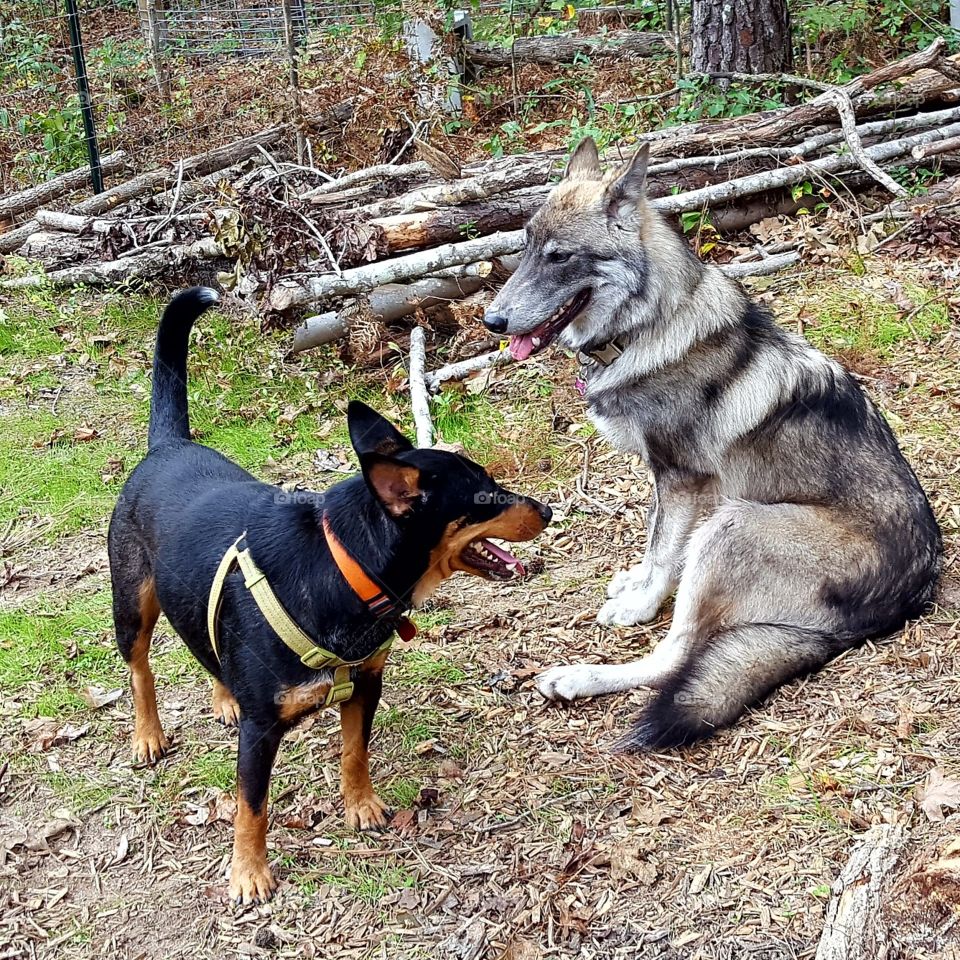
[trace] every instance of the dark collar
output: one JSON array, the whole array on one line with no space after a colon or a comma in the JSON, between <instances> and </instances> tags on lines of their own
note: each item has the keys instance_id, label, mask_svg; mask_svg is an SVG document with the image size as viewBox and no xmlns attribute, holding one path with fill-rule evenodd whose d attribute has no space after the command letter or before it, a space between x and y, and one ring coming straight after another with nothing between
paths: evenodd
<instances>
[{"instance_id":1,"label":"dark collar","mask_svg":"<svg viewBox=\"0 0 960 960\"><path fill-rule=\"evenodd\" d=\"M626 348L626 344L622 338L615 338L604 345L596 349L587 351L581 351L581 356L589 359L605 367L609 366L621 356Z\"/></svg>"}]
</instances>

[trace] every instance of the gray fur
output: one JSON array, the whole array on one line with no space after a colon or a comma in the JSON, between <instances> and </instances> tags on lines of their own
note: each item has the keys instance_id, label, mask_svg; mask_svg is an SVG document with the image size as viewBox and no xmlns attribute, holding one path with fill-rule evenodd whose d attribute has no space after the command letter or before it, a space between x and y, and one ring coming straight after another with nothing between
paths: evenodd
<instances>
[{"instance_id":1,"label":"gray fur","mask_svg":"<svg viewBox=\"0 0 960 960\"><path fill-rule=\"evenodd\" d=\"M643 563L615 577L598 618L604 624L628 625L651 620L674 590L677 595L673 626L655 651L637 663L615 666L578 665L548 669L537 681L546 697L567 699L645 686L659 690L626 743L629 748L658 747L690 742L736 720L746 708L792 677L813 671L844 650L894 630L919 614L931 597L941 565L941 536L924 493L881 415L846 371L802 339L777 327L734 281L699 261L644 197L645 151L617 171L601 174L592 143L574 153L566 176L527 227L528 245L520 266L500 292L488 312L506 320L508 335L530 334L582 290L590 289L590 301L559 335L565 346L590 353L615 339L624 351L612 364L590 368L586 396L591 418L616 448L642 455L653 472L655 490Z\"/></svg>"}]
</instances>

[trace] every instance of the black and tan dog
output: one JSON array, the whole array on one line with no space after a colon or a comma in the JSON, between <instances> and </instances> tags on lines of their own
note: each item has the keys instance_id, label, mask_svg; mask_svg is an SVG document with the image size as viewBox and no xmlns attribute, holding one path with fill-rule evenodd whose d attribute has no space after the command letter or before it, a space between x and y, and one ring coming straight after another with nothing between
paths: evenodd
<instances>
[{"instance_id":1,"label":"black and tan dog","mask_svg":"<svg viewBox=\"0 0 960 960\"><path fill-rule=\"evenodd\" d=\"M492 580L508 580L522 569L516 559L486 538L526 541L541 533L552 515L548 506L504 490L480 467L456 453L416 449L391 424L361 402L349 404L349 432L363 472L320 493L288 493L258 481L221 454L190 441L186 385L186 352L192 323L218 298L212 290L198 287L178 294L163 314L156 345L148 454L126 483L110 524L109 549L117 643L131 670L135 713L134 758L153 763L169 748L158 715L148 656L153 629L161 611L214 679L214 716L226 723L239 722L238 803L229 895L246 903L269 898L276 887L266 857L267 795L272 768L282 735L306 715L326 705L339 704L343 739L341 785L347 823L359 829L383 827L388 816L369 779L368 746L388 649L394 632L409 625L402 612L429 596L439 583L459 570Z\"/></svg>"}]
</instances>

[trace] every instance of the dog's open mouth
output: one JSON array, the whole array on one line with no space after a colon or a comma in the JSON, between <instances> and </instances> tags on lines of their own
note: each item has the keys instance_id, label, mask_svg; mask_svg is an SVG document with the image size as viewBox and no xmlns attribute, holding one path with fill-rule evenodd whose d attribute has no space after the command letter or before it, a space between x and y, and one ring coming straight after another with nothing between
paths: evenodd
<instances>
[{"instance_id":1,"label":"dog's open mouth","mask_svg":"<svg viewBox=\"0 0 960 960\"><path fill-rule=\"evenodd\" d=\"M522 563L514 556L488 539L479 539L468 544L460 554L461 561L488 579L506 581L525 574L525 569Z\"/></svg>"},{"instance_id":2,"label":"dog's open mouth","mask_svg":"<svg viewBox=\"0 0 960 960\"><path fill-rule=\"evenodd\" d=\"M528 334L510 337L509 351L515 360L521 361L542 350L555 340L562 330L577 317L587 305L592 291L588 288L579 292L567 301L546 321Z\"/></svg>"}]
</instances>

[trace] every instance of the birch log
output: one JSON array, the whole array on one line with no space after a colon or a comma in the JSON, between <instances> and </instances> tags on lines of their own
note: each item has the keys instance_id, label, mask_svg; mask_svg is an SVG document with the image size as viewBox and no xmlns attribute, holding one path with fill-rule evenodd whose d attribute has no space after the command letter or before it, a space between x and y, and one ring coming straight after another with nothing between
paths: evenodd
<instances>
[{"instance_id":1,"label":"birch log","mask_svg":"<svg viewBox=\"0 0 960 960\"><path fill-rule=\"evenodd\" d=\"M370 315L384 323L392 323L421 309L426 310L436 306L465 298L481 289L498 268L506 276L515 270L519 262L519 256L514 255L500 258L495 262L483 261L443 271L441 275L426 277L407 285L391 284L371 291L366 298ZM356 313L353 307L354 301L349 301L342 309L307 318L295 331L292 352L297 353L334 341L346 334Z\"/></svg>"},{"instance_id":2,"label":"birch log","mask_svg":"<svg viewBox=\"0 0 960 960\"><path fill-rule=\"evenodd\" d=\"M390 260L378 262L343 271L340 276L330 274L301 280L283 279L274 285L264 304L264 309L270 312L283 313L334 297L351 296L369 291L386 284L422 277L456 265L494 259L519 250L523 240L523 230L498 233L460 243L448 244Z\"/></svg>"},{"instance_id":3,"label":"birch log","mask_svg":"<svg viewBox=\"0 0 960 960\"><path fill-rule=\"evenodd\" d=\"M0 282L0 289L17 289L38 287L48 284L57 287L81 285L103 287L160 275L193 260L214 259L223 255L216 241L208 236L189 244L159 246L112 261L79 265L45 274L33 274Z\"/></svg>"},{"instance_id":4,"label":"birch log","mask_svg":"<svg viewBox=\"0 0 960 960\"><path fill-rule=\"evenodd\" d=\"M425 335L422 327L416 325L411 332L410 345L409 378L412 410L416 434L416 444L418 448L428 448L433 446L434 429L429 407L429 396L425 381Z\"/></svg>"}]
</instances>

